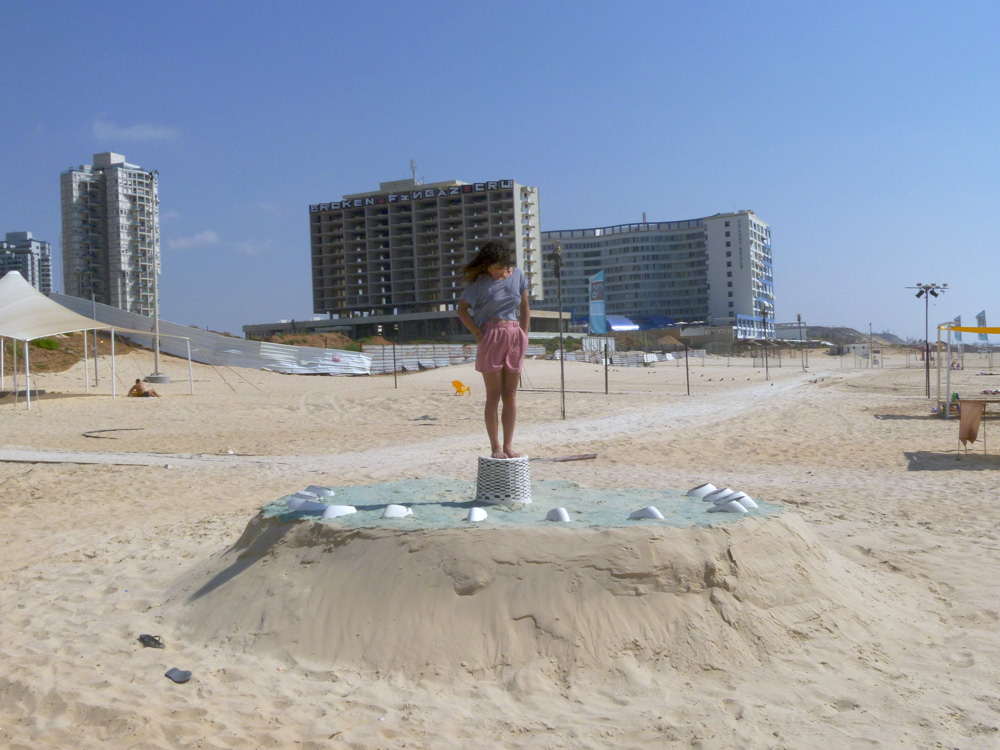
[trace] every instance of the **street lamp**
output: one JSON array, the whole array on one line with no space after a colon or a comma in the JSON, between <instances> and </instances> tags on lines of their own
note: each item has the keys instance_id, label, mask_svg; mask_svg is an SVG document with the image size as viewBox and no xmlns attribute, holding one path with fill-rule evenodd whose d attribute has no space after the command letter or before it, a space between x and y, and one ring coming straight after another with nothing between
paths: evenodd
<instances>
[{"instance_id":1,"label":"street lamp","mask_svg":"<svg viewBox=\"0 0 1000 750\"><path fill-rule=\"evenodd\" d=\"M684 347L685 355L685 365L686 383L687 395L690 396L689 352L689 345L682 338L681 342ZM703 325L705 321L695 321L691 322L681 321L674 324L678 327L679 336L683 326Z\"/></svg>"},{"instance_id":2,"label":"street lamp","mask_svg":"<svg viewBox=\"0 0 1000 750\"><path fill-rule=\"evenodd\" d=\"M926 397L930 399L930 369L929 346L929 300L931 296L936 297L947 290L948 284L922 284L918 282L915 286L905 288L910 289L917 289L916 298L925 298L925 341L924 352L926 379Z\"/></svg>"},{"instance_id":3,"label":"street lamp","mask_svg":"<svg viewBox=\"0 0 1000 750\"><path fill-rule=\"evenodd\" d=\"M767 347L768 346L767 335L768 331L767 324L769 308L767 303L762 303L761 306L762 321L763 327L762 334L762 338L764 354L765 380L769 380L768 350Z\"/></svg>"},{"instance_id":4,"label":"street lamp","mask_svg":"<svg viewBox=\"0 0 1000 750\"><path fill-rule=\"evenodd\" d=\"M806 342L804 353L802 348L804 340L803 333L803 323L801 314L797 314L797 320L799 328L800 342L800 360L803 372L807 372L808 360L808 347Z\"/></svg>"},{"instance_id":5,"label":"street lamp","mask_svg":"<svg viewBox=\"0 0 1000 750\"><path fill-rule=\"evenodd\" d=\"M562 247L560 242L554 241L552 248L552 252L546 255L546 260L553 263L553 272L557 282L557 294L558 324L560 357L561 407L561 418L565 420L565 388L564 365L565 358L563 330L561 286Z\"/></svg>"}]
</instances>

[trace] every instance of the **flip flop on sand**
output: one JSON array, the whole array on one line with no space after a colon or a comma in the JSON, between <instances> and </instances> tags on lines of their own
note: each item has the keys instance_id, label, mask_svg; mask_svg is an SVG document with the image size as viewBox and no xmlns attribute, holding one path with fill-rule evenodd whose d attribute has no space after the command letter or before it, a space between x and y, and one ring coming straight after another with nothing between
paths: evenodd
<instances>
[{"instance_id":1,"label":"flip flop on sand","mask_svg":"<svg viewBox=\"0 0 1000 750\"><path fill-rule=\"evenodd\" d=\"M179 684L188 682L193 674L190 671L182 670L176 668L172 668L165 673L166 677Z\"/></svg>"},{"instance_id":2,"label":"flip flop on sand","mask_svg":"<svg viewBox=\"0 0 1000 750\"><path fill-rule=\"evenodd\" d=\"M159 636L157 636L146 634L142 634L138 637L138 641L145 647L165 649L165 645Z\"/></svg>"}]
</instances>

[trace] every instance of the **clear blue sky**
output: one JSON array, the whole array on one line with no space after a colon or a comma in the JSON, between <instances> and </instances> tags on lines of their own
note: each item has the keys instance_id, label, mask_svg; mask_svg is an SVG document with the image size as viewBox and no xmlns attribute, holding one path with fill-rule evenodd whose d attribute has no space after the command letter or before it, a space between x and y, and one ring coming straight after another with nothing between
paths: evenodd
<instances>
[{"instance_id":1,"label":"clear blue sky","mask_svg":"<svg viewBox=\"0 0 1000 750\"><path fill-rule=\"evenodd\" d=\"M160 175L162 255L161 310L163 319L241 334L241 325L312 316L308 206L409 176L411 157L424 181L511 179L540 188L542 230L656 220L684 219L749 208L772 227L777 320L880 329L922 338L925 307L904 287L920 282L948 282L951 290L931 305L931 325L961 315L966 322L985 307L990 324L1000 324L1000 255L997 251L1000 97L1000 4L992 2L430 2L56 3L13 0L0 5L4 43L0 67L0 232L28 230L53 244L57 290L61 290L59 174L109 149Z\"/></svg>"}]
</instances>

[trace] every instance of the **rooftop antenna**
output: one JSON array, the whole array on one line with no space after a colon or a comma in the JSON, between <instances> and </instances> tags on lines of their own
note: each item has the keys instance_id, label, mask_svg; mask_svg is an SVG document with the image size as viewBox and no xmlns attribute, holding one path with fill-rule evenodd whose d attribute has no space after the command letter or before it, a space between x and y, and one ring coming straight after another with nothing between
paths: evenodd
<instances>
[{"instance_id":1,"label":"rooftop antenna","mask_svg":"<svg viewBox=\"0 0 1000 750\"><path fill-rule=\"evenodd\" d=\"M416 177L416 165L415 160L411 158L410 162L410 166L413 180L415 184L419 184Z\"/></svg>"}]
</instances>

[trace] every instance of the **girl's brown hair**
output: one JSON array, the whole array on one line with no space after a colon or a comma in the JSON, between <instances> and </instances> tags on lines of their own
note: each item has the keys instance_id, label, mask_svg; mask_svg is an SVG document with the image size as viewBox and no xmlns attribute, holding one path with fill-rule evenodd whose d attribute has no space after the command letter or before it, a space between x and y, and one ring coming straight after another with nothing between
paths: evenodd
<instances>
[{"instance_id":1,"label":"girl's brown hair","mask_svg":"<svg viewBox=\"0 0 1000 750\"><path fill-rule=\"evenodd\" d=\"M461 268L461 272L469 283L476 281L481 276L488 273L489 267L495 264L506 266L512 265L511 253L507 244L501 240L491 240L484 243L474 258Z\"/></svg>"}]
</instances>

